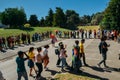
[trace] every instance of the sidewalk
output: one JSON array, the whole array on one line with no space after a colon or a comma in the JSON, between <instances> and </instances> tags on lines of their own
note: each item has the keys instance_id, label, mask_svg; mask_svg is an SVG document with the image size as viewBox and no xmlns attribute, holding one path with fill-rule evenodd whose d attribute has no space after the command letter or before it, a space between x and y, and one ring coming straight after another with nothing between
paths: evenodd
<instances>
[{"instance_id":1,"label":"sidewalk","mask_svg":"<svg viewBox=\"0 0 120 80\"><path fill-rule=\"evenodd\" d=\"M96 65L102 60L102 56L99 52L98 46L100 41L101 40L95 39L91 42L92 43L85 48L86 56L86 60L89 65L91 66L87 67L82 67L82 69L84 73L85 75L86 73L86 76L94 77L99 79L106 80L120 80L120 69L119 71L120 66L120 62L118 54L120 54L120 44L116 43L118 42L110 41L106 41L109 45L110 43L110 47L108 49L107 55L107 59L106 63L109 67L110 68L105 68L103 67L105 66L101 65L102 68L100 68Z\"/></svg>"},{"instance_id":2,"label":"sidewalk","mask_svg":"<svg viewBox=\"0 0 120 80\"><path fill-rule=\"evenodd\" d=\"M99 68L97 65L102 58L100 53L99 55L98 43L99 45L100 40L96 39L86 39L85 45L86 61L88 65L89 63L89 67L81 67L81 69L83 72L83 73L79 75L82 75L87 76L99 79L106 80L119 80L120 78L119 74L120 74L120 72L118 70L119 67L120 69L120 60L118 60L119 48L120 44L116 43L118 42L110 41L108 41L106 42L112 46L109 47L107 59L107 65L111 68L107 69L103 69L105 68L101 65L102 68ZM54 50L54 49L50 43L50 47L48 52L49 52L50 63L48 64L48 68L49 70L47 71L43 70L42 75L42 76L48 80L54 76L56 74L62 73L61 72L61 68L57 67L56 66L57 55L55 55ZM1 62L0 68L4 76L7 80L16 80L17 77L16 72L16 67L15 58L17 57L13 57L13 58L4 62ZM72 47L74 43L74 41L77 39L65 39L67 40L63 40L61 41L65 44L67 44L67 48L66 48L68 56L67 61L69 65L71 62L71 58L72 60L71 55L72 55L71 53ZM49 39L48 41L37 43L33 43L35 44L34 47L40 47L38 46L43 45L49 43ZM27 51L28 50L30 46L25 46L27 47L21 47L22 51L23 49ZM29 69L27 65L27 61L26 64L26 68L28 73L29 73ZM29 77L29 80L35 80L31 77ZM16 55L17 50L15 53L14 51L14 55ZM5 55L7 53L1 53ZM58 45L58 42L55 44ZM21 50L18 48L15 49L18 50L17 49ZM9 54L8 52L7 55ZM31 46L33 46L32 44ZM10 54L12 54L11 52ZM0 56L1 58L1 54ZM9 74L8 72L9 70ZM79 40L80 42L80 39ZM15 75L12 75L13 74Z\"/></svg>"}]
</instances>

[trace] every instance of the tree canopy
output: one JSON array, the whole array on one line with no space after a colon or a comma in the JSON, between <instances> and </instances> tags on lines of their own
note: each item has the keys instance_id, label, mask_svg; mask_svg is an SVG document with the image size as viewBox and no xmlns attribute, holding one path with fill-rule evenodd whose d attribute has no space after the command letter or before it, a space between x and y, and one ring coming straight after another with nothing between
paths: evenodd
<instances>
[{"instance_id":1,"label":"tree canopy","mask_svg":"<svg viewBox=\"0 0 120 80\"><path fill-rule=\"evenodd\" d=\"M23 25L25 23L26 23L27 20L26 15L23 8L17 9L19 8L6 8L8 9L4 9L6 10L2 12L1 15L2 22L3 24L12 26L17 27Z\"/></svg>"},{"instance_id":2,"label":"tree canopy","mask_svg":"<svg viewBox=\"0 0 120 80\"><path fill-rule=\"evenodd\" d=\"M120 31L120 13L119 15L120 11L120 0L110 0L110 1L107 8L105 9L104 13L104 17L101 24L102 28L109 29L116 29Z\"/></svg>"},{"instance_id":3,"label":"tree canopy","mask_svg":"<svg viewBox=\"0 0 120 80\"><path fill-rule=\"evenodd\" d=\"M34 26L38 26L39 24L39 22L36 15L31 15L29 21L30 25L34 27Z\"/></svg>"}]
</instances>

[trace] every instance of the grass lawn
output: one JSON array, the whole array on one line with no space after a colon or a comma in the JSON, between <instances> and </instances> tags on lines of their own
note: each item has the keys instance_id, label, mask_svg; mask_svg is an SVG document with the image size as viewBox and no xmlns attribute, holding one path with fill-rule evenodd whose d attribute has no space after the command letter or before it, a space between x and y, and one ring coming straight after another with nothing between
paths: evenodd
<instances>
[{"instance_id":1,"label":"grass lawn","mask_svg":"<svg viewBox=\"0 0 120 80\"><path fill-rule=\"evenodd\" d=\"M41 32L51 31L55 32L55 30L58 30L65 31L69 29L65 29L56 27L32 27L30 31L29 32L30 35L34 34L36 32L40 33ZM13 35L18 35L22 33L28 33L24 30L16 29L0 29L0 35L1 37L5 37Z\"/></svg>"},{"instance_id":2,"label":"grass lawn","mask_svg":"<svg viewBox=\"0 0 120 80\"><path fill-rule=\"evenodd\" d=\"M90 29L93 30L97 30L101 27L97 26L78 26L79 29L90 30Z\"/></svg>"},{"instance_id":3,"label":"grass lawn","mask_svg":"<svg viewBox=\"0 0 120 80\"><path fill-rule=\"evenodd\" d=\"M40 33L41 32L51 31L55 32L55 30L66 31L68 31L68 29L65 29L57 27L31 27L30 31L29 32L30 35L34 34L36 32ZM0 28L0 37L7 37L13 35L18 35L22 33L28 33L24 30L16 29L4 29ZM92 30L96 29L97 31L99 27L100 26L80 26L77 28L82 29L80 28L87 30L91 29Z\"/></svg>"},{"instance_id":4,"label":"grass lawn","mask_svg":"<svg viewBox=\"0 0 120 80\"><path fill-rule=\"evenodd\" d=\"M55 75L54 80L98 80L96 79L84 76L77 75L69 73L62 73L64 74L59 74Z\"/></svg>"}]
</instances>

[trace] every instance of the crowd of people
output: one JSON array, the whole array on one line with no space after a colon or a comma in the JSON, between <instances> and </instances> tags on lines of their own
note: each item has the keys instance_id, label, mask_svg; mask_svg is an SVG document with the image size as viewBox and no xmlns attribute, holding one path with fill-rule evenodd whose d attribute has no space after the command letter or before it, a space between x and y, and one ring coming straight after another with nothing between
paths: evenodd
<instances>
[{"instance_id":1,"label":"crowd of people","mask_svg":"<svg viewBox=\"0 0 120 80\"><path fill-rule=\"evenodd\" d=\"M99 30L101 29L97 30L92 30L94 31L90 30L86 30L80 29L81 30L71 31L63 31L63 32L58 30L56 31L55 32L55 36L61 38L69 38L80 39L78 38L84 39L99 38L99 39L103 36L107 36L107 39L112 40L118 40L119 44L120 42L120 36L117 30ZM6 37L7 38L3 37L0 37L0 51L3 52L8 49L14 49L14 46L18 45L20 46L22 44L31 44L31 42L42 41L47 38L50 38L50 35L54 32L50 31L45 31L47 32L37 33L37 32L32 35L23 33L19 35Z\"/></svg>"},{"instance_id":2,"label":"crowd of people","mask_svg":"<svg viewBox=\"0 0 120 80\"><path fill-rule=\"evenodd\" d=\"M40 80L41 74L41 73L43 70L43 66L44 64L44 69L48 70L46 69L48 69L47 66L49 62L48 50L49 46L50 45L45 45L43 50L41 49L43 48L39 47L37 49L37 54L35 55L34 51L34 47L30 47L29 52L28 50L28 55L26 52L20 51L18 53L18 57L16 58L17 68L18 79L16 80L21 80L21 79L23 76L25 80L28 80L28 77L27 72L25 66L25 61L28 60L28 66L30 70L29 71L29 76L32 76L33 78L33 70L36 74L36 76L37 80ZM26 55L26 58L23 56ZM37 70L35 67L36 64ZM43 55L41 52L43 51Z\"/></svg>"},{"instance_id":3,"label":"crowd of people","mask_svg":"<svg viewBox=\"0 0 120 80\"><path fill-rule=\"evenodd\" d=\"M84 48L85 39L97 38L101 39L101 41L99 47L101 55L102 53L103 60L100 60L102 61L98 63L99 68L102 63L103 63L105 67L109 67L106 65L107 51L108 51L107 47L111 46L109 45L105 42L107 40L105 39L112 40L116 40L120 37L117 31L115 30L112 31L102 30L99 29L97 32L96 30L92 31L93 30L86 31L82 29L80 29L80 30L68 32L69 31L64 32L58 31L56 31L56 35L54 35L58 37L71 38L77 38L77 39L81 38L81 42L80 42L77 40L75 40L75 44L73 45L73 49L71 50L72 56L72 65L68 65L66 58L68 57L66 47L68 46L61 42L58 44L58 49L55 49L55 54L58 55L58 59L56 65L56 66L60 66L60 62L62 64L61 67L61 71L63 72L65 71L64 67L68 67L74 71L77 72L83 72L80 69L81 65L88 66L90 65L86 63ZM33 70L36 74L36 78L39 80L41 78L41 74L43 70L43 67L46 71L48 69L47 65L49 64L49 58L48 53L49 45L45 45L43 51L41 47L38 47L37 50L37 54L34 53L34 47L30 47L30 48L27 55L26 52L20 51L18 53L18 57L16 58L17 68L18 80L21 80L21 77L24 77L25 80L28 80L28 77L24 62L27 60L28 60L28 66L30 70L29 71L29 76L33 76ZM14 47L15 44L19 44L21 43L20 40L22 40L22 44L25 44L27 39L29 44L31 43L30 36L30 35L21 34L21 36L10 36L9 38L14 41L9 42L11 43L8 43L9 48ZM32 36L32 40L33 42L37 41L41 41L44 38L51 38L51 36L52 32L45 32L46 36L41 35L38 33L33 34ZM2 49L3 45L6 47L6 43L4 44L2 43L6 42L4 38L2 38L4 37L0 38L0 49ZM51 41L52 45L53 43L53 48L55 47L54 45L57 40L56 37L53 37ZM26 58L24 58L24 55L26 55ZM7 39L8 41L10 40L8 39ZM13 40L17 40L15 41ZM35 68L37 67L37 69ZM84 61L81 61L82 60ZM36 64L36 67L35 66Z\"/></svg>"},{"instance_id":4,"label":"crowd of people","mask_svg":"<svg viewBox=\"0 0 120 80\"><path fill-rule=\"evenodd\" d=\"M33 76L33 69L36 74L36 79L39 80L40 80L42 71L44 70L42 69L48 70L47 66L49 63L49 58L48 53L49 45L45 45L43 50L43 52L41 47L39 47L37 49L37 54L34 53L34 47L30 47L30 48L27 55L25 52L19 51L18 53L18 57L16 59L17 66L18 80L21 80L22 75L25 79L26 80L28 80L27 72L25 68L25 65L24 60L25 62L28 58L28 67L30 68L29 75L29 76ZM57 49L55 47L55 54L58 55L58 59L56 63L56 65L57 67L61 65L61 71L64 72L65 72L65 67L68 67L69 69L78 73L79 73L83 72L79 69L84 65L85 66L89 66L86 62L85 54L84 49L84 47L85 39L81 39L81 40L80 44L78 40L75 40L75 44L73 45L73 49L71 50L72 56L72 65L69 65L66 60L66 58L69 56L66 54L67 50L66 51L67 44L66 46L63 42L59 42ZM107 37L105 36L101 38L101 43L100 41L101 46L100 53L102 54L103 60L98 64L99 68L101 64L104 63L104 66L107 67L109 67L106 64L107 51L107 47L111 46L109 45L105 42L105 41ZM23 55L26 55L26 58L23 57ZM35 65L35 63L37 68L36 70ZM54 49L54 46L53 47ZM82 60L84 61L81 61Z\"/></svg>"},{"instance_id":5,"label":"crowd of people","mask_svg":"<svg viewBox=\"0 0 120 80\"><path fill-rule=\"evenodd\" d=\"M47 32L40 33L36 33L32 35L28 34L22 33L20 35L5 37L7 38L3 37L0 37L0 51L2 52L6 52L7 49L13 49L14 51L14 47L17 46L21 46L21 44L28 45L32 44L31 43L31 42L35 42L42 41L46 39L50 38L50 34L53 33L51 31L47 31Z\"/></svg>"}]
</instances>

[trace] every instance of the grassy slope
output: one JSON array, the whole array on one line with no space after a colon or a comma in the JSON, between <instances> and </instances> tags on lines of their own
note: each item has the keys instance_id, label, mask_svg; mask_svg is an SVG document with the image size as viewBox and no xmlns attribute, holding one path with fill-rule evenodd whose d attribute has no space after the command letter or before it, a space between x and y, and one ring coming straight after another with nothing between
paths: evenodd
<instances>
[{"instance_id":1,"label":"grassy slope","mask_svg":"<svg viewBox=\"0 0 120 80\"><path fill-rule=\"evenodd\" d=\"M26 31L18 29L0 29L0 36L5 37L12 35L17 35L23 33L28 33ZM39 32L51 31L55 32L55 30L57 30L66 31L67 29L60 28L56 27L58 28L54 27L35 27L31 28L34 29L28 32L31 34L31 35L35 33L36 32L41 33Z\"/></svg>"},{"instance_id":2,"label":"grassy slope","mask_svg":"<svg viewBox=\"0 0 120 80\"><path fill-rule=\"evenodd\" d=\"M97 30L101 27L97 26L80 26L77 28L82 29L80 28L87 30L91 30L89 29L93 30Z\"/></svg>"},{"instance_id":3,"label":"grassy slope","mask_svg":"<svg viewBox=\"0 0 120 80\"><path fill-rule=\"evenodd\" d=\"M16 29L0 29L0 35L1 37L5 37L13 35L17 35L23 33L28 33L24 30ZM51 31L55 32L55 30L58 30L65 31L69 29L65 29L56 27L32 27L33 30L29 31L29 32L31 35L35 33L36 32L41 33L39 32ZM82 29L80 28L87 30L91 29L92 30L96 29L97 31L99 27L100 26L79 26L79 29Z\"/></svg>"}]
</instances>

